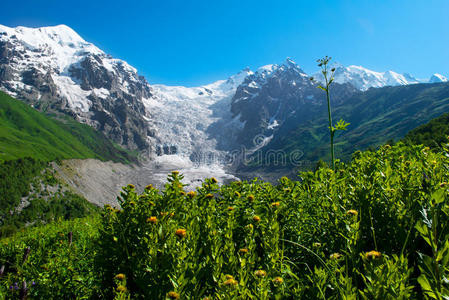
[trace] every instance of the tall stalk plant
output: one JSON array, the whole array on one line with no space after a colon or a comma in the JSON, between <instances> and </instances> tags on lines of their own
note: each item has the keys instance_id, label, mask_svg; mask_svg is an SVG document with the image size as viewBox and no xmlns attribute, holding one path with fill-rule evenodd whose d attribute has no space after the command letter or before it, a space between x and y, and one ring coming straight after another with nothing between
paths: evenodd
<instances>
[{"instance_id":1,"label":"tall stalk plant","mask_svg":"<svg viewBox=\"0 0 449 300\"><path fill-rule=\"evenodd\" d=\"M326 92L326 96L328 111L328 116L330 136L330 148L332 168L335 170L335 165L334 142L334 138L336 131L341 130L346 130L348 125L350 124L341 119L333 126L331 109L330 98L330 86L334 80L335 67L329 70L329 64L331 57L326 56L323 58L317 60L318 65L321 69L321 72L324 78L324 80L316 86ZM312 76L311 79L314 83L315 80Z\"/></svg>"}]
</instances>

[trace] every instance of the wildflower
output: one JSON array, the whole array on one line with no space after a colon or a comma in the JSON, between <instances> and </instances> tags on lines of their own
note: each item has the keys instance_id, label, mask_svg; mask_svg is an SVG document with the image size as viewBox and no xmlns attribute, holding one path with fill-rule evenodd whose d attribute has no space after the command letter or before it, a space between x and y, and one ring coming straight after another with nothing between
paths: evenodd
<instances>
[{"instance_id":1,"label":"wildflower","mask_svg":"<svg viewBox=\"0 0 449 300\"><path fill-rule=\"evenodd\" d=\"M205 197L208 199L211 199L215 196L212 194L208 193Z\"/></svg>"},{"instance_id":2,"label":"wildflower","mask_svg":"<svg viewBox=\"0 0 449 300\"><path fill-rule=\"evenodd\" d=\"M128 184L127 187L129 189L135 189L135 186L132 184Z\"/></svg>"},{"instance_id":3,"label":"wildflower","mask_svg":"<svg viewBox=\"0 0 449 300\"><path fill-rule=\"evenodd\" d=\"M330 255L330 259L333 260L337 260L341 258L342 256L342 255L338 253L334 253Z\"/></svg>"},{"instance_id":4,"label":"wildflower","mask_svg":"<svg viewBox=\"0 0 449 300\"><path fill-rule=\"evenodd\" d=\"M357 217L356 216L358 215L358 211L356 210L351 209L350 211L349 209L346 213L346 215L353 216Z\"/></svg>"},{"instance_id":5,"label":"wildflower","mask_svg":"<svg viewBox=\"0 0 449 300\"><path fill-rule=\"evenodd\" d=\"M150 217L146 219L148 220L146 220L148 224L149 223L156 224L158 222L157 217L153 216Z\"/></svg>"},{"instance_id":6,"label":"wildflower","mask_svg":"<svg viewBox=\"0 0 449 300\"><path fill-rule=\"evenodd\" d=\"M246 229L251 230L253 229L253 225L251 224L249 224L245 226Z\"/></svg>"},{"instance_id":7,"label":"wildflower","mask_svg":"<svg viewBox=\"0 0 449 300\"><path fill-rule=\"evenodd\" d=\"M173 291L171 291L167 294L168 298L173 299L179 299L180 295L177 293Z\"/></svg>"},{"instance_id":8,"label":"wildflower","mask_svg":"<svg viewBox=\"0 0 449 300\"><path fill-rule=\"evenodd\" d=\"M225 281L223 283L224 286L234 286L238 285L238 281L233 278L229 278L231 279L228 279Z\"/></svg>"},{"instance_id":9,"label":"wildflower","mask_svg":"<svg viewBox=\"0 0 449 300\"><path fill-rule=\"evenodd\" d=\"M231 275L227 274L226 273L225 278L229 280L229 279L233 279L235 278Z\"/></svg>"},{"instance_id":10,"label":"wildflower","mask_svg":"<svg viewBox=\"0 0 449 300\"><path fill-rule=\"evenodd\" d=\"M248 195L248 197L247 197L250 202L251 200L251 202L255 200L255 199L254 195L250 194L252 195Z\"/></svg>"},{"instance_id":11,"label":"wildflower","mask_svg":"<svg viewBox=\"0 0 449 300\"><path fill-rule=\"evenodd\" d=\"M277 276L279 277L276 277L272 280L274 284L278 285L282 284L284 280L282 279L284 278Z\"/></svg>"},{"instance_id":12,"label":"wildflower","mask_svg":"<svg viewBox=\"0 0 449 300\"><path fill-rule=\"evenodd\" d=\"M262 270L259 270L255 271L254 275L257 277L265 277L267 275L266 271Z\"/></svg>"},{"instance_id":13,"label":"wildflower","mask_svg":"<svg viewBox=\"0 0 449 300\"><path fill-rule=\"evenodd\" d=\"M274 202L270 205L275 208L276 208L280 206L280 202Z\"/></svg>"},{"instance_id":14,"label":"wildflower","mask_svg":"<svg viewBox=\"0 0 449 300\"><path fill-rule=\"evenodd\" d=\"M381 257L381 253L377 251L373 250L371 251L370 251L366 253L365 252L365 257L368 259L376 259Z\"/></svg>"},{"instance_id":15,"label":"wildflower","mask_svg":"<svg viewBox=\"0 0 449 300\"><path fill-rule=\"evenodd\" d=\"M185 191L181 191L180 194L185 196L186 195Z\"/></svg>"},{"instance_id":16,"label":"wildflower","mask_svg":"<svg viewBox=\"0 0 449 300\"><path fill-rule=\"evenodd\" d=\"M256 215L256 216L253 217L253 221L256 222L260 222L261 218L260 217Z\"/></svg>"},{"instance_id":17,"label":"wildflower","mask_svg":"<svg viewBox=\"0 0 449 300\"><path fill-rule=\"evenodd\" d=\"M444 188L445 187L449 184L446 182L442 182L441 184L440 182L440 187Z\"/></svg>"},{"instance_id":18,"label":"wildflower","mask_svg":"<svg viewBox=\"0 0 449 300\"><path fill-rule=\"evenodd\" d=\"M314 242L316 243L313 243L313 247L318 248L319 248L323 245L322 244L318 242Z\"/></svg>"},{"instance_id":19,"label":"wildflower","mask_svg":"<svg viewBox=\"0 0 449 300\"><path fill-rule=\"evenodd\" d=\"M121 280L125 279L125 275L121 273L120 273L116 275L115 278Z\"/></svg>"},{"instance_id":20,"label":"wildflower","mask_svg":"<svg viewBox=\"0 0 449 300\"><path fill-rule=\"evenodd\" d=\"M119 285L116 290L121 293L123 293L127 291L127 288L125 286L121 285Z\"/></svg>"},{"instance_id":21,"label":"wildflower","mask_svg":"<svg viewBox=\"0 0 449 300\"><path fill-rule=\"evenodd\" d=\"M175 235L179 236L178 237L182 238L186 237L186 230L184 229L178 229L175 231Z\"/></svg>"},{"instance_id":22,"label":"wildflower","mask_svg":"<svg viewBox=\"0 0 449 300\"><path fill-rule=\"evenodd\" d=\"M226 209L229 211L233 211L234 209L234 207L230 206Z\"/></svg>"},{"instance_id":23,"label":"wildflower","mask_svg":"<svg viewBox=\"0 0 449 300\"><path fill-rule=\"evenodd\" d=\"M436 159L435 161L434 159L432 162L433 165L436 165L437 163Z\"/></svg>"},{"instance_id":24,"label":"wildflower","mask_svg":"<svg viewBox=\"0 0 449 300\"><path fill-rule=\"evenodd\" d=\"M248 253L248 249L247 248L243 248L239 250L239 253L242 254L247 254Z\"/></svg>"},{"instance_id":25,"label":"wildflower","mask_svg":"<svg viewBox=\"0 0 449 300\"><path fill-rule=\"evenodd\" d=\"M152 184L150 184L145 187L146 190L150 190L154 188L153 187Z\"/></svg>"},{"instance_id":26,"label":"wildflower","mask_svg":"<svg viewBox=\"0 0 449 300\"><path fill-rule=\"evenodd\" d=\"M161 212L160 214L161 216L165 216L169 214L166 212Z\"/></svg>"},{"instance_id":27,"label":"wildflower","mask_svg":"<svg viewBox=\"0 0 449 300\"><path fill-rule=\"evenodd\" d=\"M179 176L179 171L172 171L172 174L175 178L178 174Z\"/></svg>"},{"instance_id":28,"label":"wildflower","mask_svg":"<svg viewBox=\"0 0 449 300\"><path fill-rule=\"evenodd\" d=\"M214 184L218 183L217 179L213 177L210 179L210 180L212 184Z\"/></svg>"},{"instance_id":29,"label":"wildflower","mask_svg":"<svg viewBox=\"0 0 449 300\"><path fill-rule=\"evenodd\" d=\"M239 192L237 191L235 191L234 194L235 197L240 197L241 196Z\"/></svg>"},{"instance_id":30,"label":"wildflower","mask_svg":"<svg viewBox=\"0 0 449 300\"><path fill-rule=\"evenodd\" d=\"M172 212L167 216L172 217L174 216L174 212Z\"/></svg>"},{"instance_id":31,"label":"wildflower","mask_svg":"<svg viewBox=\"0 0 449 300\"><path fill-rule=\"evenodd\" d=\"M188 197L193 198L196 196L196 192L194 191L189 191L187 194Z\"/></svg>"}]
</instances>

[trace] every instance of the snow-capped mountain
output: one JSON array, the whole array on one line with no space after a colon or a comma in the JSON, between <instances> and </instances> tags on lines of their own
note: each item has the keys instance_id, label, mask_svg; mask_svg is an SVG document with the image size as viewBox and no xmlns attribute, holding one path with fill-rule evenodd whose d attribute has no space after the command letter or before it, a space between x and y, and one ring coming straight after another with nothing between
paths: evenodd
<instances>
[{"instance_id":1,"label":"snow-capped mountain","mask_svg":"<svg viewBox=\"0 0 449 300\"><path fill-rule=\"evenodd\" d=\"M393 71L379 72L373 71L360 66L353 65L346 67L340 64L335 64L334 81L338 83L350 83L360 90L364 91L370 88L377 88L387 86L392 86L413 84L421 82L409 74L399 74ZM323 81L324 79L322 74L319 72L313 75L319 81Z\"/></svg>"},{"instance_id":2,"label":"snow-capped mountain","mask_svg":"<svg viewBox=\"0 0 449 300\"><path fill-rule=\"evenodd\" d=\"M291 59L287 59L283 64L267 65L258 69L254 74L250 74L238 88L232 100L231 112L244 123L244 127L236 134L238 143L251 147L252 151L256 148L265 146L275 135L278 130L285 126L290 126L292 122L305 121L316 116L316 111L321 109L323 104L322 91L317 88L315 83L310 80L308 75ZM351 84L335 84L333 101L337 103L353 94L356 90ZM254 138L263 136L263 139Z\"/></svg>"},{"instance_id":3,"label":"snow-capped mountain","mask_svg":"<svg viewBox=\"0 0 449 300\"><path fill-rule=\"evenodd\" d=\"M362 91L368 90L370 88L378 88L386 86L395 86L412 84L423 83L430 83L445 82L449 80L442 75L438 74L433 75L428 79L418 79L408 73L400 74L393 71L379 72L373 71L360 66L353 65L346 67L336 62L332 67L335 67L334 81L338 83L349 83L353 85L358 89ZM324 78L320 71L312 75L316 79L321 82L325 79Z\"/></svg>"},{"instance_id":4,"label":"snow-capped mountain","mask_svg":"<svg viewBox=\"0 0 449 300\"><path fill-rule=\"evenodd\" d=\"M40 110L66 113L102 131L116 142L131 149L145 149L147 145L147 137L149 130L146 118L147 113L141 99L151 97L151 89L145 79L137 74L136 69L130 66L123 60L112 58L94 45L83 40L75 31L64 25L51 27L33 28L20 27L12 28L0 25L0 89L16 97L29 103Z\"/></svg>"},{"instance_id":5,"label":"snow-capped mountain","mask_svg":"<svg viewBox=\"0 0 449 300\"><path fill-rule=\"evenodd\" d=\"M430 83L449 82L448 81L448 79L444 76L440 74L436 74L438 73L434 74L430 77L429 82Z\"/></svg>"}]
</instances>

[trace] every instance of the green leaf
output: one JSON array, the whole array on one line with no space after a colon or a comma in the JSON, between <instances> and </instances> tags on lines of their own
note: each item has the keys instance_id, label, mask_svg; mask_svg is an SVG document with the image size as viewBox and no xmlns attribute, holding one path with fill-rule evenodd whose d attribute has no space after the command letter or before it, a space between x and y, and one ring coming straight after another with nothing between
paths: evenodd
<instances>
[{"instance_id":1,"label":"green leaf","mask_svg":"<svg viewBox=\"0 0 449 300\"><path fill-rule=\"evenodd\" d=\"M418 282L426 295L434 299L438 299L433 291L429 282L427 278L424 274L421 274L418 278Z\"/></svg>"},{"instance_id":2,"label":"green leaf","mask_svg":"<svg viewBox=\"0 0 449 300\"><path fill-rule=\"evenodd\" d=\"M434 200L435 204L438 204L443 202L444 201L445 191L444 189L440 189L436 191L431 195L432 200Z\"/></svg>"}]
</instances>

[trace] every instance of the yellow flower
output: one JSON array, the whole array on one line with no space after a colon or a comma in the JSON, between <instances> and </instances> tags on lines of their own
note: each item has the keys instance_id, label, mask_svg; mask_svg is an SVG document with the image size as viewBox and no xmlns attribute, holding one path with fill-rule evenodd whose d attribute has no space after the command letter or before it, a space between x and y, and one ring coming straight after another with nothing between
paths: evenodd
<instances>
[{"instance_id":1,"label":"yellow flower","mask_svg":"<svg viewBox=\"0 0 449 300\"><path fill-rule=\"evenodd\" d=\"M130 189L135 189L135 186L133 184L129 184L126 186Z\"/></svg>"},{"instance_id":2,"label":"yellow flower","mask_svg":"<svg viewBox=\"0 0 449 300\"><path fill-rule=\"evenodd\" d=\"M161 212L160 214L161 216L165 216L169 213L165 212Z\"/></svg>"},{"instance_id":3,"label":"yellow flower","mask_svg":"<svg viewBox=\"0 0 449 300\"><path fill-rule=\"evenodd\" d=\"M348 210L346 213L346 215L352 216L356 216L358 215L358 211L356 210L350 209L352 210Z\"/></svg>"},{"instance_id":4,"label":"yellow flower","mask_svg":"<svg viewBox=\"0 0 449 300\"><path fill-rule=\"evenodd\" d=\"M266 271L262 270L259 270L255 271L254 275L257 277L265 277L267 275Z\"/></svg>"},{"instance_id":5,"label":"yellow flower","mask_svg":"<svg viewBox=\"0 0 449 300\"><path fill-rule=\"evenodd\" d=\"M231 279L228 279L225 281L223 283L224 286L234 286L238 285L238 281L233 278L229 278Z\"/></svg>"},{"instance_id":6,"label":"yellow flower","mask_svg":"<svg viewBox=\"0 0 449 300\"><path fill-rule=\"evenodd\" d=\"M179 175L179 171L172 171L172 175L175 176Z\"/></svg>"},{"instance_id":7,"label":"yellow flower","mask_svg":"<svg viewBox=\"0 0 449 300\"><path fill-rule=\"evenodd\" d=\"M270 205L275 208L280 206L280 202L274 202Z\"/></svg>"},{"instance_id":8,"label":"yellow flower","mask_svg":"<svg viewBox=\"0 0 449 300\"><path fill-rule=\"evenodd\" d=\"M440 182L440 187L443 188L447 186L449 184L446 182L442 182L441 184Z\"/></svg>"},{"instance_id":9,"label":"yellow flower","mask_svg":"<svg viewBox=\"0 0 449 300\"><path fill-rule=\"evenodd\" d=\"M231 275L227 274L226 273L225 278L229 280L229 279L233 279L235 278Z\"/></svg>"},{"instance_id":10,"label":"yellow flower","mask_svg":"<svg viewBox=\"0 0 449 300\"><path fill-rule=\"evenodd\" d=\"M117 279L121 280L125 279L125 275L121 273L119 274L118 274L114 277Z\"/></svg>"},{"instance_id":11,"label":"yellow flower","mask_svg":"<svg viewBox=\"0 0 449 300\"><path fill-rule=\"evenodd\" d=\"M127 288L125 286L119 285L116 290L121 293L123 293L127 291Z\"/></svg>"},{"instance_id":12,"label":"yellow flower","mask_svg":"<svg viewBox=\"0 0 449 300\"><path fill-rule=\"evenodd\" d=\"M196 196L196 192L194 191L189 191L187 194L187 196L191 197L189 198L194 198Z\"/></svg>"},{"instance_id":13,"label":"yellow flower","mask_svg":"<svg viewBox=\"0 0 449 300\"><path fill-rule=\"evenodd\" d=\"M371 251L370 251L366 253L365 252L365 257L368 259L376 259L381 257L381 253L377 251L373 250Z\"/></svg>"},{"instance_id":14,"label":"yellow flower","mask_svg":"<svg viewBox=\"0 0 449 300\"><path fill-rule=\"evenodd\" d=\"M247 197L249 201L254 201L255 199L254 195L250 194L252 195L248 195L248 197Z\"/></svg>"},{"instance_id":15,"label":"yellow flower","mask_svg":"<svg viewBox=\"0 0 449 300\"><path fill-rule=\"evenodd\" d=\"M230 206L226 209L229 211L233 211L234 209L234 207Z\"/></svg>"},{"instance_id":16,"label":"yellow flower","mask_svg":"<svg viewBox=\"0 0 449 300\"><path fill-rule=\"evenodd\" d=\"M184 229L178 229L175 231L175 235L179 236L178 237L182 238L186 237L186 230Z\"/></svg>"},{"instance_id":17,"label":"yellow flower","mask_svg":"<svg viewBox=\"0 0 449 300\"><path fill-rule=\"evenodd\" d=\"M253 217L253 221L258 222L262 219L260 217L256 215L256 216Z\"/></svg>"},{"instance_id":18,"label":"yellow flower","mask_svg":"<svg viewBox=\"0 0 449 300\"><path fill-rule=\"evenodd\" d=\"M214 195L209 193L209 195L208 193L205 197L208 199L212 199L214 196Z\"/></svg>"},{"instance_id":19,"label":"yellow flower","mask_svg":"<svg viewBox=\"0 0 449 300\"><path fill-rule=\"evenodd\" d=\"M237 191L235 191L234 194L235 197L240 197L240 193Z\"/></svg>"},{"instance_id":20,"label":"yellow flower","mask_svg":"<svg viewBox=\"0 0 449 300\"><path fill-rule=\"evenodd\" d=\"M248 249L247 248L243 248L239 250L239 253L244 254L248 253Z\"/></svg>"},{"instance_id":21,"label":"yellow flower","mask_svg":"<svg viewBox=\"0 0 449 300\"><path fill-rule=\"evenodd\" d=\"M185 191L181 191L180 194L185 196L186 195Z\"/></svg>"},{"instance_id":22,"label":"yellow flower","mask_svg":"<svg viewBox=\"0 0 449 300\"><path fill-rule=\"evenodd\" d=\"M150 217L146 219L148 220L146 220L148 224L149 223L156 224L158 222L157 217L153 216Z\"/></svg>"},{"instance_id":23,"label":"yellow flower","mask_svg":"<svg viewBox=\"0 0 449 300\"><path fill-rule=\"evenodd\" d=\"M171 212L169 215L169 217L173 217L174 216L174 212Z\"/></svg>"},{"instance_id":24,"label":"yellow flower","mask_svg":"<svg viewBox=\"0 0 449 300\"><path fill-rule=\"evenodd\" d=\"M212 184L214 184L218 183L217 179L213 177L210 179L210 180Z\"/></svg>"},{"instance_id":25,"label":"yellow flower","mask_svg":"<svg viewBox=\"0 0 449 300\"><path fill-rule=\"evenodd\" d=\"M342 256L342 255L338 253L334 253L330 255L330 259L333 260L337 260L341 258Z\"/></svg>"},{"instance_id":26,"label":"yellow flower","mask_svg":"<svg viewBox=\"0 0 449 300\"><path fill-rule=\"evenodd\" d=\"M279 277L276 277L272 280L274 284L278 285L282 284L284 280L282 279L284 278L277 276Z\"/></svg>"},{"instance_id":27,"label":"yellow flower","mask_svg":"<svg viewBox=\"0 0 449 300\"><path fill-rule=\"evenodd\" d=\"M150 184L145 187L146 190L150 190L154 188L153 187L152 184Z\"/></svg>"},{"instance_id":28,"label":"yellow flower","mask_svg":"<svg viewBox=\"0 0 449 300\"><path fill-rule=\"evenodd\" d=\"M177 293L173 291L171 291L167 294L168 298L173 299L179 299L180 295Z\"/></svg>"}]
</instances>

